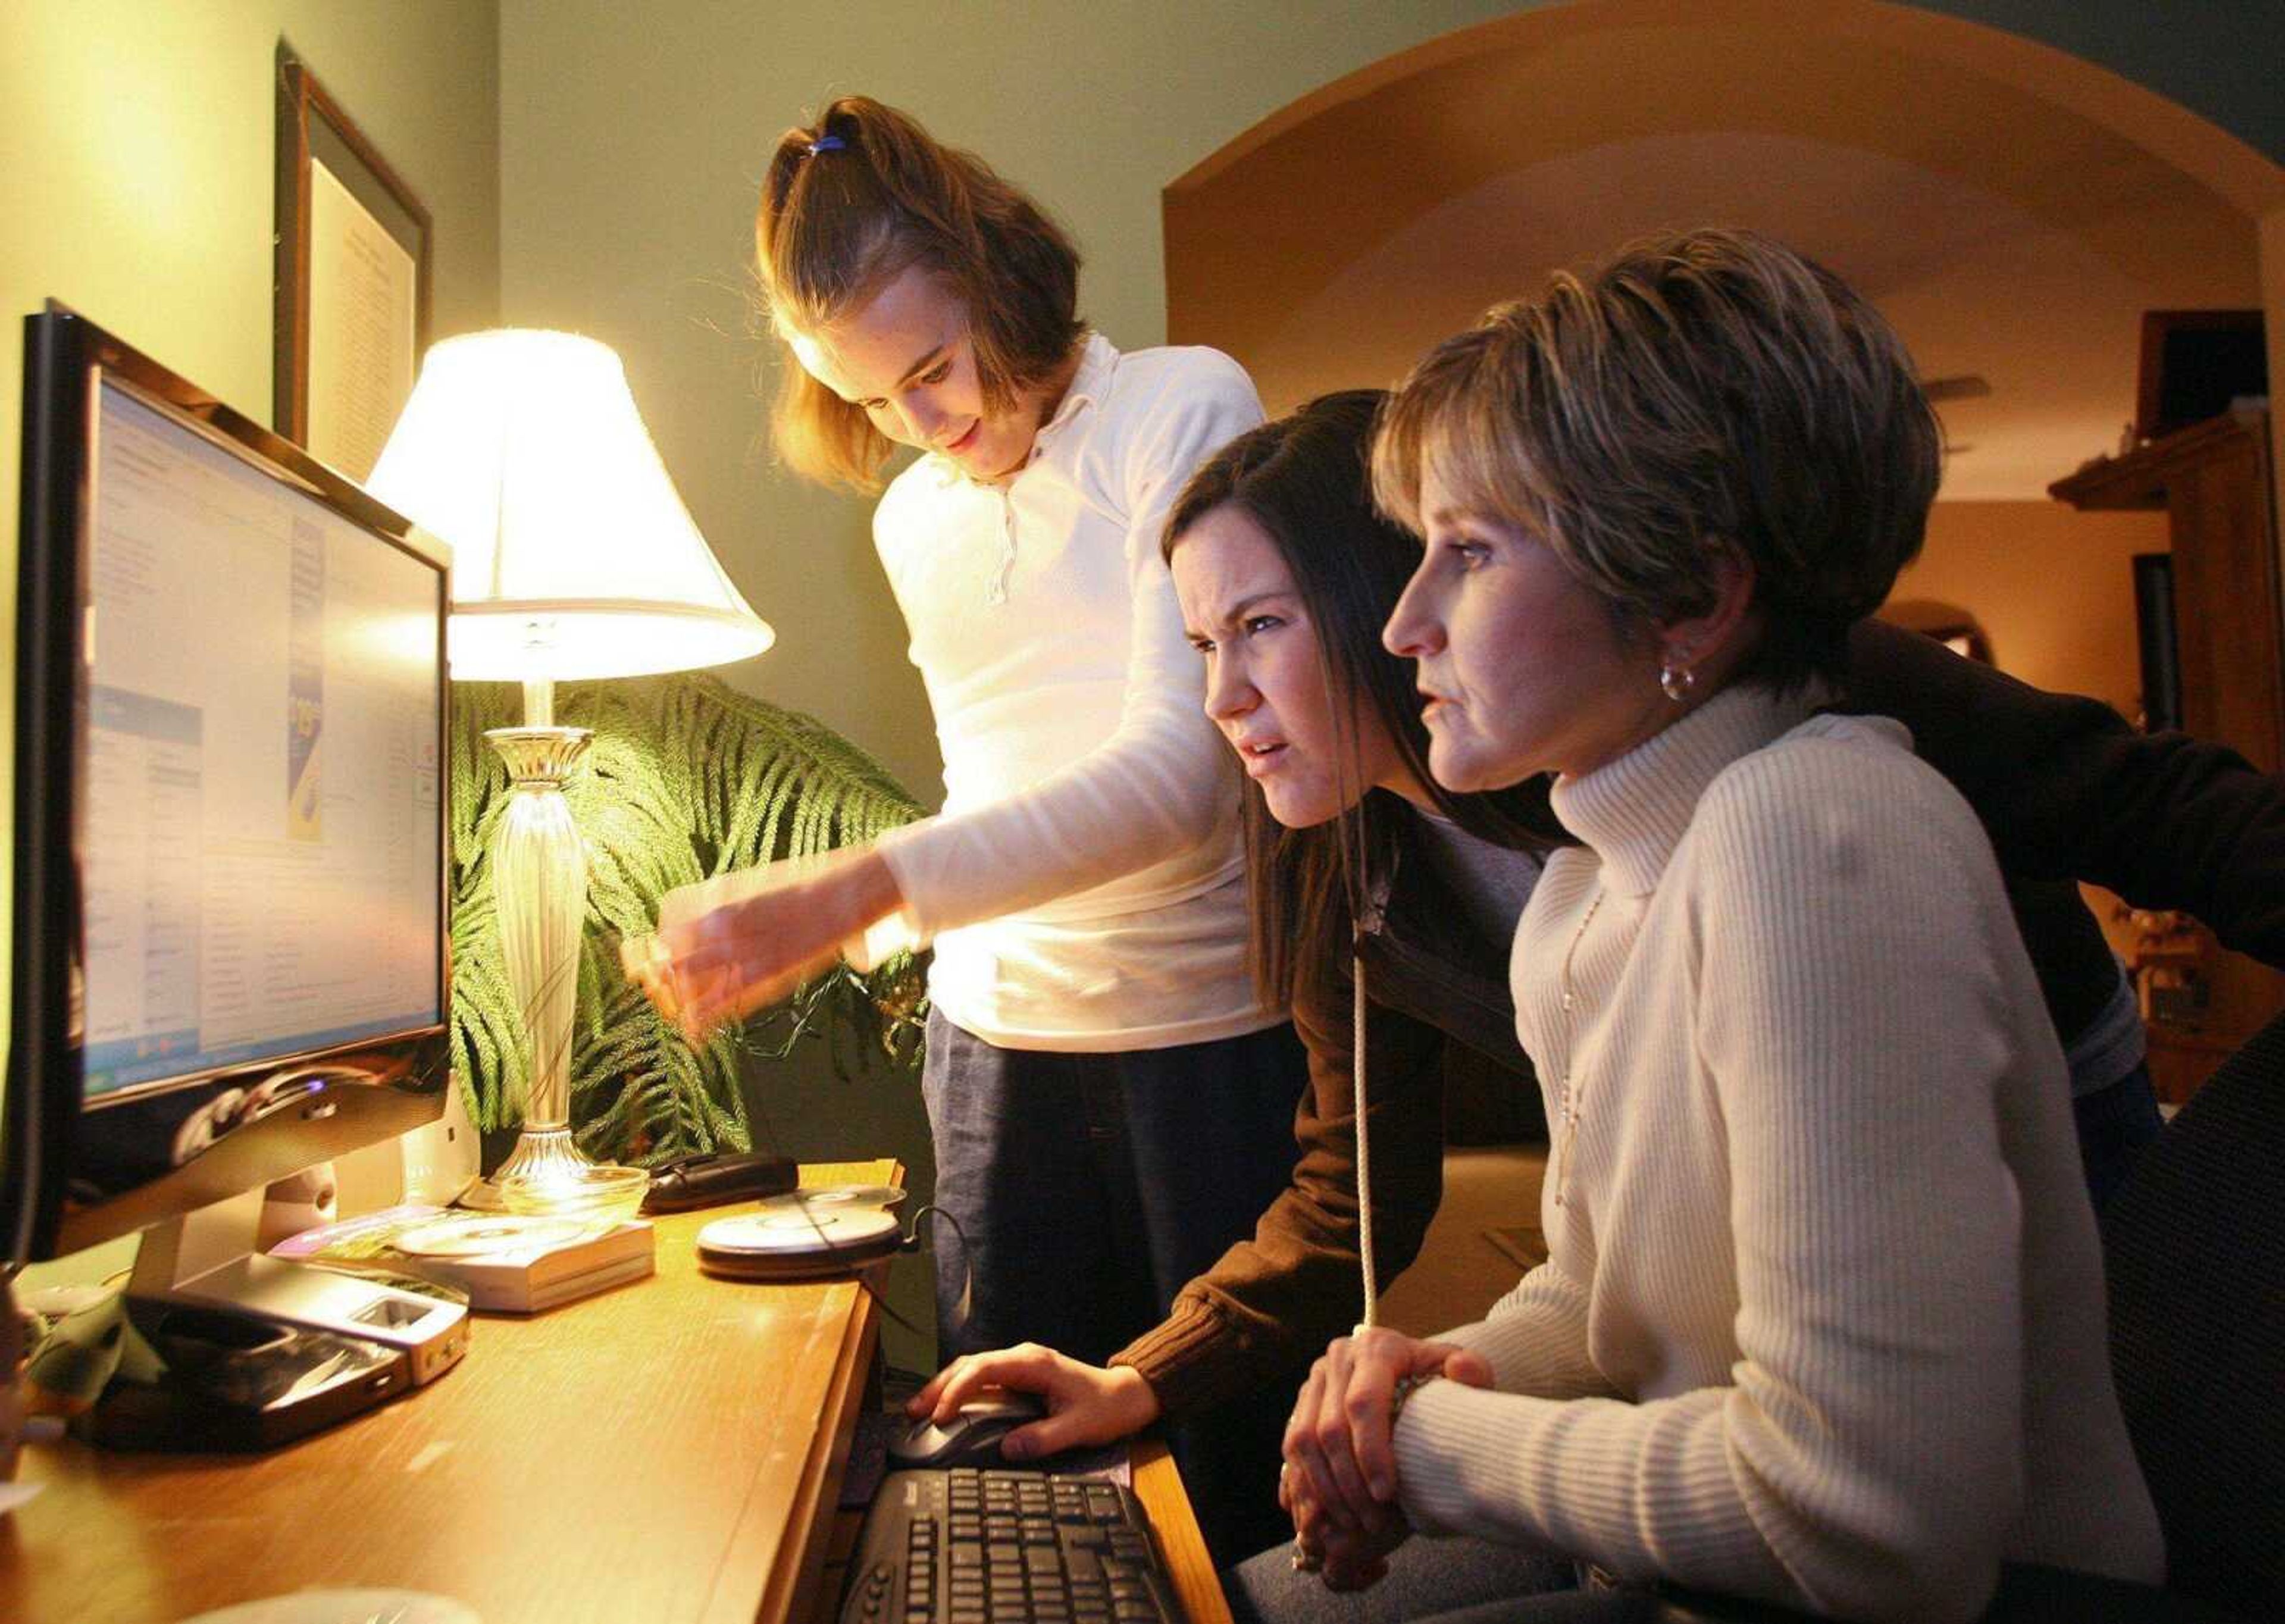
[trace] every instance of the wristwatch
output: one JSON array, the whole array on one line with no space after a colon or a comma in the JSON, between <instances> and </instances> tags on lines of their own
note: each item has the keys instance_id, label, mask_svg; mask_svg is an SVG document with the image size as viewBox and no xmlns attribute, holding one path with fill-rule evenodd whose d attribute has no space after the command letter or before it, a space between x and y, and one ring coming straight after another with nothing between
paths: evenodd
<instances>
[{"instance_id":1,"label":"wristwatch","mask_svg":"<svg viewBox=\"0 0 2285 1624\"><path fill-rule=\"evenodd\" d=\"M1437 1373L1404 1377L1397 1382L1393 1393L1390 1412L1390 1424L1393 1429L1405 1405L1413 1393L1431 1383L1443 1378Z\"/></svg>"}]
</instances>

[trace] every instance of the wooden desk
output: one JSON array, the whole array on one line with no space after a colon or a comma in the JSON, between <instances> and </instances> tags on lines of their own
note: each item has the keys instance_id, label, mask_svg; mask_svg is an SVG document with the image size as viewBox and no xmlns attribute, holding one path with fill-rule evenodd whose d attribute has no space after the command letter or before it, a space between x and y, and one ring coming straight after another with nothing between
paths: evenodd
<instances>
[{"instance_id":1,"label":"wooden desk","mask_svg":"<svg viewBox=\"0 0 2285 1624\"><path fill-rule=\"evenodd\" d=\"M658 1220L656 1276L527 1320L484 1317L466 1361L432 1385L349 1423L266 1456L108 1455L71 1441L27 1449L20 1475L48 1488L0 1526L0 1619L25 1624L167 1622L230 1604L310 1587L393 1588L444 1593L473 1607L487 1624L698 1620L732 1624L812 1617L829 1521L877 1334L878 1308L855 1282L771 1287L702 1276L694 1236L719 1210ZM887 1161L805 1168L808 1182L890 1182L899 1172Z\"/></svg>"},{"instance_id":2,"label":"wooden desk","mask_svg":"<svg viewBox=\"0 0 2285 1624\"><path fill-rule=\"evenodd\" d=\"M1132 1460L1133 1487L1150 1518L1172 1585L1190 1624L1231 1624L1231 1617L1217 1573L1172 1458L1163 1443L1153 1440L1135 1444Z\"/></svg>"},{"instance_id":3,"label":"wooden desk","mask_svg":"<svg viewBox=\"0 0 2285 1624\"><path fill-rule=\"evenodd\" d=\"M0 1618L11 1624L166 1624L216 1607L310 1587L394 1589L444 1593L475 1609L486 1624L667 1624L831 1620L836 1601L820 1583L842 1478L877 1337L878 1306L855 1282L771 1287L701 1275L694 1255L696 1230L732 1207L657 1220L657 1276L526 1320L484 1316L466 1361L428 1388L268 1456L111 1455L70 1441L27 1448L20 1476L47 1490L0 1525ZM1229 1612L1177 1473L1161 1444L1137 1447L1133 1475L1191 1624L1229 1624ZM808 1184L896 1182L898 1165L886 1161L805 1166Z\"/></svg>"}]
</instances>

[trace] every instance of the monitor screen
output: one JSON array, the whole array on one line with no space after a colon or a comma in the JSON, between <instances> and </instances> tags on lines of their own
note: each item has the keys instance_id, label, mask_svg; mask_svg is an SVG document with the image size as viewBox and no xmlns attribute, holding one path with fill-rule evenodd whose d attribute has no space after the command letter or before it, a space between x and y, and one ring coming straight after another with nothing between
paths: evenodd
<instances>
[{"instance_id":1,"label":"monitor screen","mask_svg":"<svg viewBox=\"0 0 2285 1624\"><path fill-rule=\"evenodd\" d=\"M90 1100L224 1067L384 1036L438 1022L439 698L434 671L436 571L139 398L129 384L104 374L99 388L88 540L89 694L83 819L86 1096Z\"/></svg>"},{"instance_id":2,"label":"monitor screen","mask_svg":"<svg viewBox=\"0 0 2285 1624\"><path fill-rule=\"evenodd\" d=\"M75 316L53 309L27 329L22 556L20 562L15 946L5 1204L14 1255L51 1255L169 1218L433 1118L443 1105L446 969L443 560L355 487Z\"/></svg>"}]
</instances>

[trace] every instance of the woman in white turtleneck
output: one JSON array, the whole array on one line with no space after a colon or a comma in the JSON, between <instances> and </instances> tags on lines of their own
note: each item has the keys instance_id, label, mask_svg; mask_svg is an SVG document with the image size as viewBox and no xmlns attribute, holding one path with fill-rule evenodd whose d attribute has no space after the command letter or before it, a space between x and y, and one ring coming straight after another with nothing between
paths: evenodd
<instances>
[{"instance_id":1,"label":"woman in white turtleneck","mask_svg":"<svg viewBox=\"0 0 2285 1624\"><path fill-rule=\"evenodd\" d=\"M1940 437L1902 347L1880 317L1828 272L1751 234L1700 231L1641 244L1585 280L1566 277L1433 351L1397 396L1375 446L1376 491L1427 544L1386 637L1417 664L1437 781L1471 790L1554 772L1554 810L1583 846L1553 857L1522 919L1512 964L1520 1037L1541 1077L1552 1141L1543 1210L1551 1257L1481 1322L1426 1344L1375 1330L1334 1343L1306 1386L1285 1440L1298 1565L1321 1562L1336 1589L1368 1587L1410 1533L1472 1534L1559 1550L1624 1582L1672 1581L1854 1619L1972 1619L2011 1559L2154 1581L2163 1556L2108 1369L2100 1262L2054 1040L1980 825L1893 721L1820 714L1820 677L1920 545L1937 477Z\"/></svg>"}]
</instances>

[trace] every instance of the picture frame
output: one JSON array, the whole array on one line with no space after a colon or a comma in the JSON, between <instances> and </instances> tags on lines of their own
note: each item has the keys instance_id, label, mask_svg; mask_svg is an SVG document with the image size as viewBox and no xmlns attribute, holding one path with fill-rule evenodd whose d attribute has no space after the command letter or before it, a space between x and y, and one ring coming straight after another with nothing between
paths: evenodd
<instances>
[{"instance_id":1,"label":"picture frame","mask_svg":"<svg viewBox=\"0 0 2285 1624\"><path fill-rule=\"evenodd\" d=\"M274 430L355 481L366 478L407 396L429 336L431 294L431 216L420 199L307 66L281 41L278 51L273 357Z\"/></svg>"}]
</instances>

